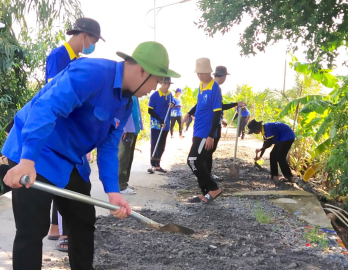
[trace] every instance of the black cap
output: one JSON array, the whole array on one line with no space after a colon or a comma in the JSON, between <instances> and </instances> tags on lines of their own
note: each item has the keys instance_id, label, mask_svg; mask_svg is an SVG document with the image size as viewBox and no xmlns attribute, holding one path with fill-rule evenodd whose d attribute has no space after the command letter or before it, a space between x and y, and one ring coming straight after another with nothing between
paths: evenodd
<instances>
[{"instance_id":1,"label":"black cap","mask_svg":"<svg viewBox=\"0 0 348 270\"><path fill-rule=\"evenodd\" d=\"M98 38L103 39L101 40L105 41L104 38L101 37L101 31L100 26L98 22L92 19L88 18L78 18L72 28L66 32L67 35L71 35L76 34L83 32L95 37Z\"/></svg>"},{"instance_id":2,"label":"black cap","mask_svg":"<svg viewBox=\"0 0 348 270\"><path fill-rule=\"evenodd\" d=\"M222 76L231 75L227 72L227 68L224 66L217 66L215 70L215 73L212 74L215 76Z\"/></svg>"},{"instance_id":3,"label":"black cap","mask_svg":"<svg viewBox=\"0 0 348 270\"><path fill-rule=\"evenodd\" d=\"M171 81L171 77L166 77L159 83L168 83L173 84Z\"/></svg>"},{"instance_id":4,"label":"black cap","mask_svg":"<svg viewBox=\"0 0 348 270\"><path fill-rule=\"evenodd\" d=\"M256 133L259 129L260 130L262 123L262 121L259 122L254 119L250 121L247 126L249 130L248 134Z\"/></svg>"}]
</instances>

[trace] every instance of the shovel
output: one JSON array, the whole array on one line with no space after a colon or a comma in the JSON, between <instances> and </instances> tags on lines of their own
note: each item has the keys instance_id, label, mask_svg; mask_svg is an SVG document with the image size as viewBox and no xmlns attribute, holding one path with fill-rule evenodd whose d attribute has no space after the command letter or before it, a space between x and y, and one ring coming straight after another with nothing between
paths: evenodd
<instances>
[{"instance_id":1,"label":"shovel","mask_svg":"<svg viewBox=\"0 0 348 270\"><path fill-rule=\"evenodd\" d=\"M230 123L231 126L232 124L234 119L237 112L238 111L235 111L234 115ZM226 137L228 132L229 126L228 124L224 137Z\"/></svg>"},{"instance_id":2,"label":"shovel","mask_svg":"<svg viewBox=\"0 0 348 270\"><path fill-rule=\"evenodd\" d=\"M80 202L97 206L110 210L116 210L120 208L119 206L100 200L92 198L88 196L75 192L57 187L37 181L30 187L32 188L46 192L62 197ZM139 222L144 224L156 230L164 232L179 233L190 235L194 233L193 230L180 225L174 223L170 223L165 225L158 223L132 210L130 216ZM30 177L26 175L21 178L20 182L23 186L30 182Z\"/></svg>"},{"instance_id":3,"label":"shovel","mask_svg":"<svg viewBox=\"0 0 348 270\"><path fill-rule=\"evenodd\" d=\"M159 136L156 143L154 150L152 154L151 160L153 161L154 160L160 160L156 158L154 158L154 156L155 155L159 142L159 141L161 137L161 135L163 131L163 127L162 125ZM168 117L170 110L171 110L170 105L169 105L164 121L165 124L166 122L166 121Z\"/></svg>"},{"instance_id":4,"label":"shovel","mask_svg":"<svg viewBox=\"0 0 348 270\"><path fill-rule=\"evenodd\" d=\"M239 180L239 168L237 164L236 166L236 159L237 151L238 139L240 128L241 112L241 108L239 108L238 113L238 117L237 130L235 146L234 157L232 166L230 168L230 172L229 176L230 180Z\"/></svg>"}]
</instances>

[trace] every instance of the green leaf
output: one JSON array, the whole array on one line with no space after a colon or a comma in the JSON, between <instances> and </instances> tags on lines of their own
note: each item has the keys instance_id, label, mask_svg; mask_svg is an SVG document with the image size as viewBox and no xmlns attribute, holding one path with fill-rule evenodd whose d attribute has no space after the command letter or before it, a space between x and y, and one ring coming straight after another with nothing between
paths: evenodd
<instances>
[{"instance_id":1,"label":"green leaf","mask_svg":"<svg viewBox=\"0 0 348 270\"><path fill-rule=\"evenodd\" d=\"M315 154L318 155L319 155L330 149L332 140L330 139L332 138L328 138L328 139L324 141L324 142L317 146L317 148L315 150Z\"/></svg>"},{"instance_id":2,"label":"green leaf","mask_svg":"<svg viewBox=\"0 0 348 270\"><path fill-rule=\"evenodd\" d=\"M312 101L321 100L325 97L322 95L308 95L294 100L288 103L280 113L278 117L280 119L289 114L289 112L295 110L295 109L298 104L302 104L304 105Z\"/></svg>"}]
</instances>

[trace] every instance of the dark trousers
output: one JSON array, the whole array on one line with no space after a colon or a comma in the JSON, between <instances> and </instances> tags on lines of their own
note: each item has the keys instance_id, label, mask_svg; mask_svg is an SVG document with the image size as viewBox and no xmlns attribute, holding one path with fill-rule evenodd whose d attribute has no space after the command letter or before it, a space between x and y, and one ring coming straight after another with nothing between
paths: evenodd
<instances>
[{"instance_id":1,"label":"dark trousers","mask_svg":"<svg viewBox=\"0 0 348 270\"><path fill-rule=\"evenodd\" d=\"M186 123L186 131L189 129L190 125L191 124L193 120L191 116L190 115Z\"/></svg>"},{"instance_id":2,"label":"dark trousers","mask_svg":"<svg viewBox=\"0 0 348 270\"><path fill-rule=\"evenodd\" d=\"M182 133L182 116L179 116L175 117L171 117L171 123L170 130L171 136L173 136L174 128L174 127L176 123L177 122L178 122L179 128L179 133L181 137Z\"/></svg>"},{"instance_id":3,"label":"dark trousers","mask_svg":"<svg viewBox=\"0 0 348 270\"><path fill-rule=\"evenodd\" d=\"M129 178L133 160L135 147L137 138L137 134L136 136L135 133L127 133L125 139L120 141L119 148L118 156L119 160L119 186L121 191L126 189L128 185Z\"/></svg>"},{"instance_id":4,"label":"dark trousers","mask_svg":"<svg viewBox=\"0 0 348 270\"><path fill-rule=\"evenodd\" d=\"M154 158L152 158L152 155L158 139L159 138L160 130L156 129L151 129L151 165L154 167L160 167L160 160L164 152L166 143L166 139L168 134L168 131L163 131L160 138L157 149L154 155Z\"/></svg>"},{"instance_id":5,"label":"dark trousers","mask_svg":"<svg viewBox=\"0 0 348 270\"><path fill-rule=\"evenodd\" d=\"M4 194L12 190L11 189L11 188L4 184L3 180L6 174L10 167L7 165L3 164L1 165L0 166L0 197L3 193Z\"/></svg>"},{"instance_id":6,"label":"dark trousers","mask_svg":"<svg viewBox=\"0 0 348 270\"><path fill-rule=\"evenodd\" d=\"M206 140L198 137L193 137L193 142L187 161L188 165L197 178L199 186L201 190L203 195L206 195L210 191L214 191L219 189L218 184L212 180L211 174L209 170L207 162L212 155L213 150L207 151L205 148L205 144Z\"/></svg>"},{"instance_id":7,"label":"dark trousers","mask_svg":"<svg viewBox=\"0 0 348 270\"><path fill-rule=\"evenodd\" d=\"M250 116L250 115L248 116L242 116L240 122L240 127L238 136L239 138L242 134L242 139L244 139L245 135L245 128L249 120ZM233 121L238 118L238 113L237 113L234 118Z\"/></svg>"},{"instance_id":8,"label":"dark trousers","mask_svg":"<svg viewBox=\"0 0 348 270\"><path fill-rule=\"evenodd\" d=\"M67 234L69 241L69 247L68 251L71 270L92 270L93 256L94 249L95 211L94 206L71 200L57 196L31 188L28 189L24 188L12 189L12 197L13 209L16 227L16 234L13 247L13 270L37 270L41 269L42 261L42 239L47 235L50 224L50 211L52 199L54 200L58 210L62 215L67 226ZM79 174L75 167L70 176L70 180L66 188L67 189L90 196L91 182L85 182ZM37 175L36 181L51 184L49 181L40 175ZM16 163L9 161L11 169Z\"/></svg>"},{"instance_id":9,"label":"dark trousers","mask_svg":"<svg viewBox=\"0 0 348 270\"><path fill-rule=\"evenodd\" d=\"M217 133L217 137L214 140L214 146L212 150L211 154L207 160L207 166L210 173L211 173L212 169L213 161L213 153L216 151L218 143L221 137L221 125L219 125Z\"/></svg>"},{"instance_id":10,"label":"dark trousers","mask_svg":"<svg viewBox=\"0 0 348 270\"><path fill-rule=\"evenodd\" d=\"M284 141L276 144L270 154L270 158L271 176L277 176L279 175L278 170L278 163L285 178L290 178L293 176L287 162L287 155L294 141L295 140L287 140L289 141Z\"/></svg>"},{"instance_id":11,"label":"dark trousers","mask_svg":"<svg viewBox=\"0 0 348 270\"><path fill-rule=\"evenodd\" d=\"M52 205L51 223L53 225L59 225L58 218L58 210L55 202L53 200ZM65 224L64 219L62 216L62 230L61 235L66 235L67 229L66 222Z\"/></svg>"}]
</instances>

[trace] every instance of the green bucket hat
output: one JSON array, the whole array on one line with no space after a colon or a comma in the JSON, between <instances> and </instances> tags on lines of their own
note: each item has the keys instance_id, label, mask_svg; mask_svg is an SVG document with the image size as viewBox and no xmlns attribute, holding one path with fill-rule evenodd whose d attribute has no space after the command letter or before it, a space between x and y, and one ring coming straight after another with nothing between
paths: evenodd
<instances>
[{"instance_id":1,"label":"green bucket hat","mask_svg":"<svg viewBox=\"0 0 348 270\"><path fill-rule=\"evenodd\" d=\"M169 69L169 59L168 54L165 48L162 44L155 42L145 42L138 45L131 56L121 52L116 52L117 55L124 59L129 57L134 59L142 68L150 74L157 76L170 77L178 78L182 76Z\"/></svg>"}]
</instances>

